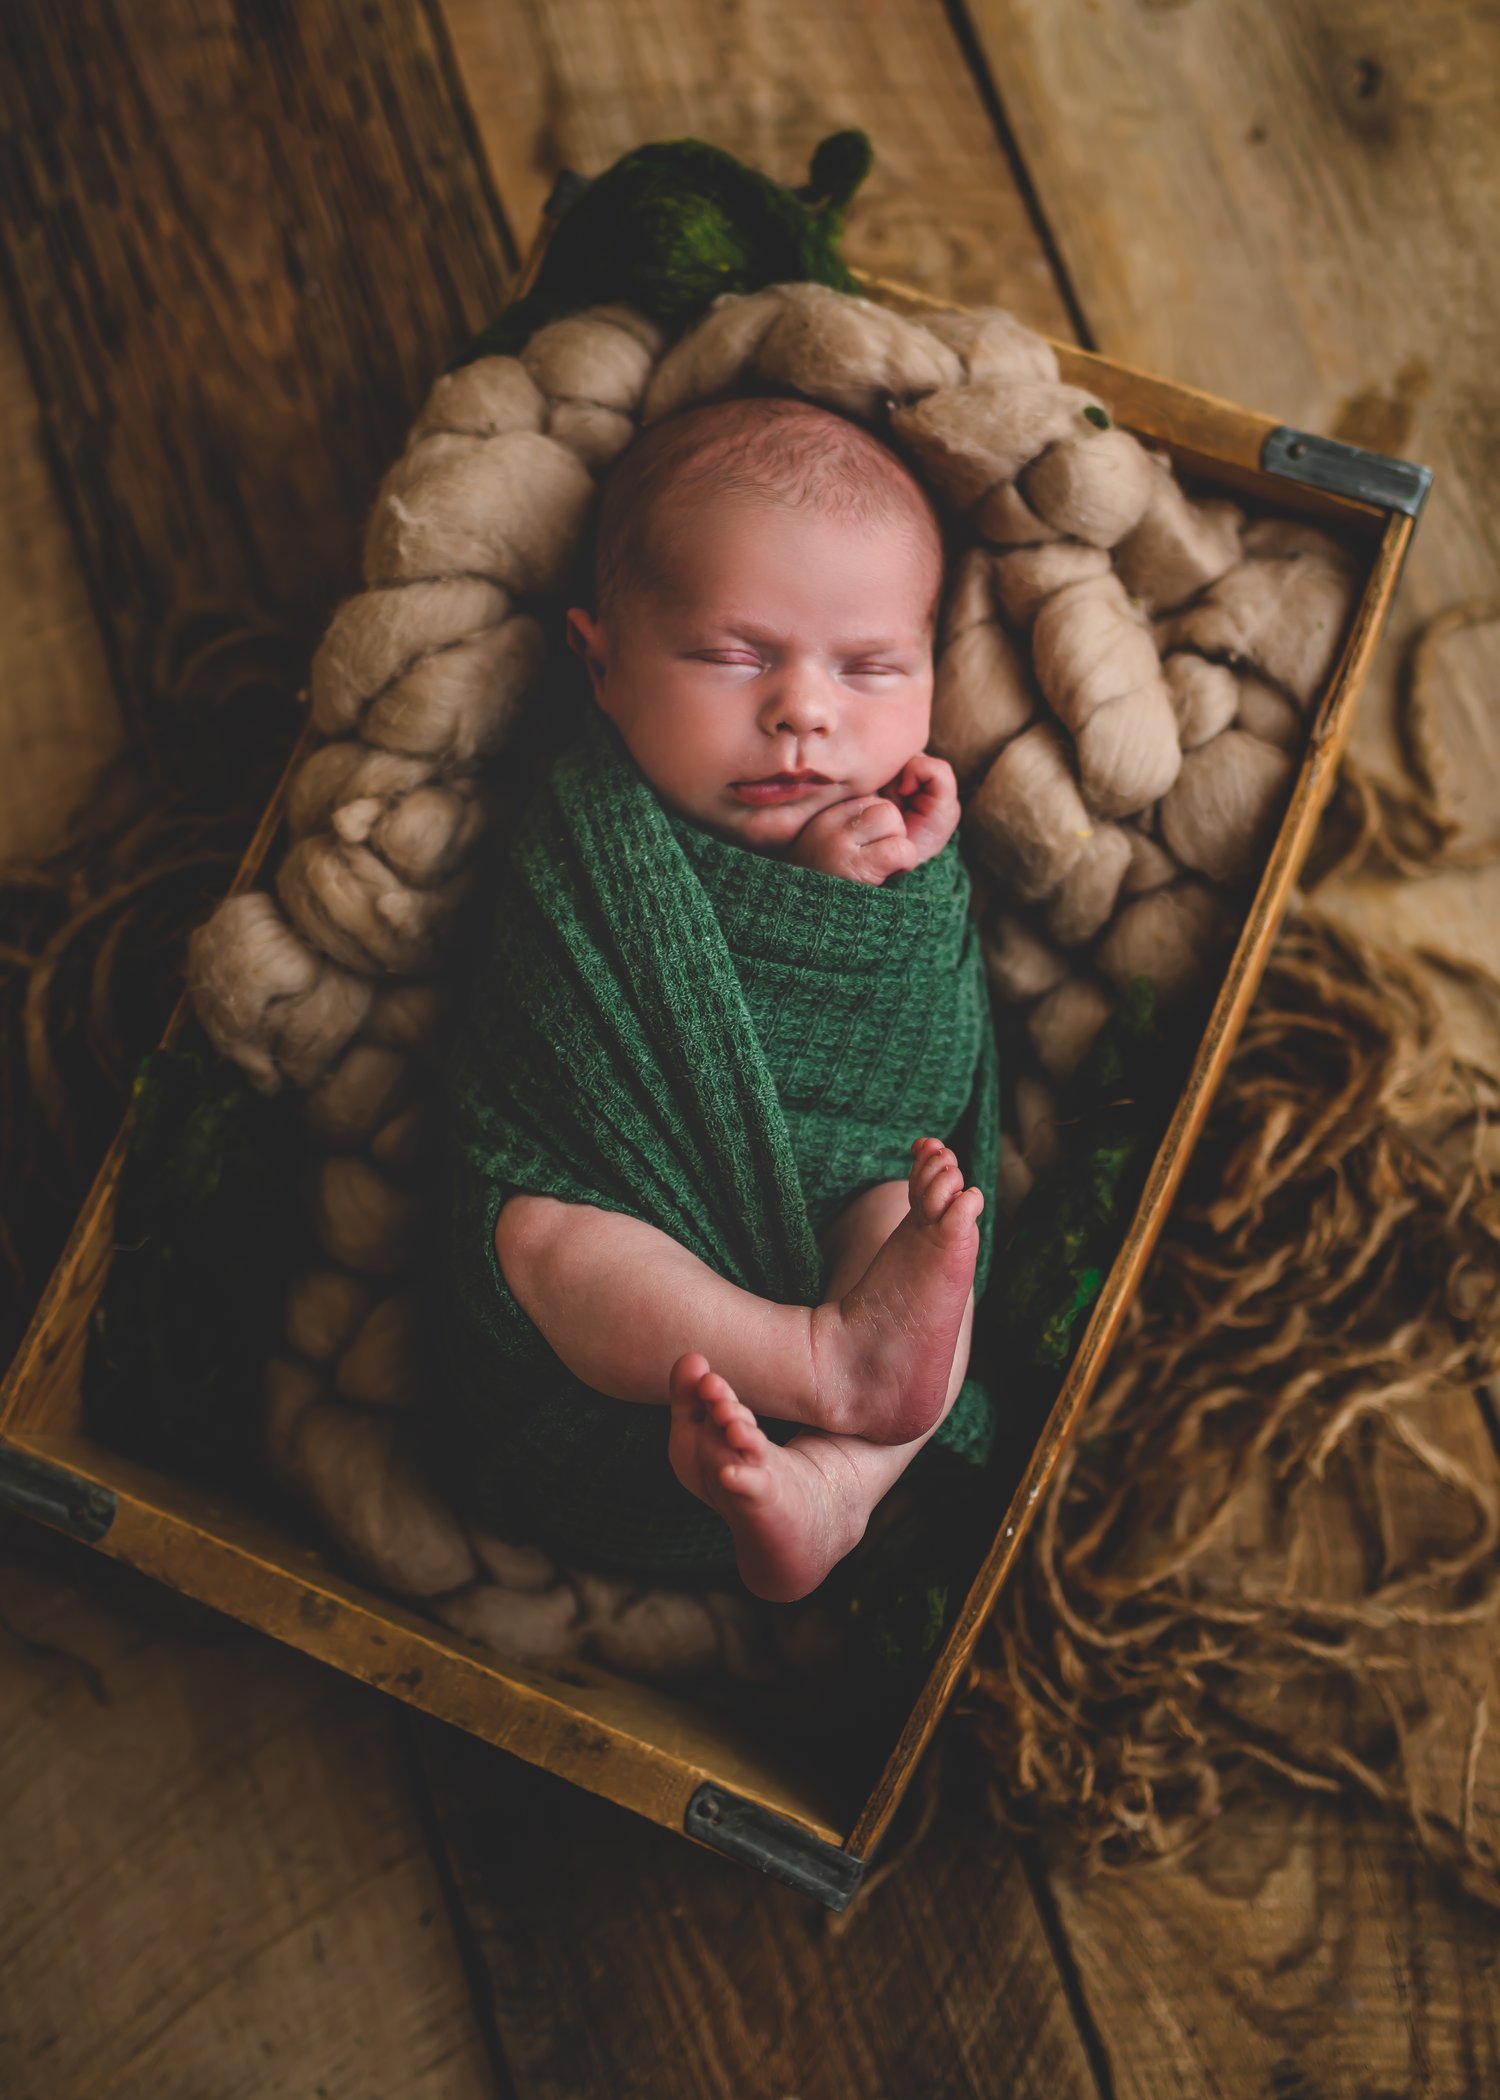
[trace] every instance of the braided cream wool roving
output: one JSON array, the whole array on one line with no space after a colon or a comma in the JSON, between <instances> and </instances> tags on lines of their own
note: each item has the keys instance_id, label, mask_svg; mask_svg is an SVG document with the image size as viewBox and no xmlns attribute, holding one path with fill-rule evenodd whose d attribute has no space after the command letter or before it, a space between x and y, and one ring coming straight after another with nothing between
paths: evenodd
<instances>
[{"instance_id":1,"label":"braided cream wool roving","mask_svg":"<svg viewBox=\"0 0 1500 2100\"><path fill-rule=\"evenodd\" d=\"M422 1395L420 1310L408 1273L427 1207L433 1082L427 1055L443 1019L444 947L493 809L491 765L544 685L563 583L605 471L640 428L692 403L747 391L796 393L870 423L927 483L960 543L941 619L931 746L958 772L986 957L997 1002L1022 1014L1036 1066L1014 1076L1018 1132L1005 1134L1002 1199L1012 1208L1057 1158L1056 1095L1134 975L1146 974L1168 1006L1201 988L1232 942L1348 619L1354 571L1337 543L1313 527L1187 492L1167 457L1117 426L1096 394L1060 380L1054 348L1001 309L912 317L812 283L720 297L675 345L630 307L601 306L548 325L517 356L484 357L438 379L377 496L364 543L365 588L338 608L311 665L309 710L320 739L288 787L286 842L273 889L229 898L189 941L188 985L206 1034L266 1092L288 1085L306 1093L308 1217L320 1254L288 1291L282 1340L266 1369L265 1458L369 1579L416 1600L459 1634L510 1655L586 1656L632 1674L666 1679L715 1666L752 1680L777 1667L819 1675L839 1637L816 1602L758 1612L746 1596L649 1589L558 1566L534 1547L483 1537L444 1505L408 1455L402 1416Z\"/></svg>"}]
</instances>

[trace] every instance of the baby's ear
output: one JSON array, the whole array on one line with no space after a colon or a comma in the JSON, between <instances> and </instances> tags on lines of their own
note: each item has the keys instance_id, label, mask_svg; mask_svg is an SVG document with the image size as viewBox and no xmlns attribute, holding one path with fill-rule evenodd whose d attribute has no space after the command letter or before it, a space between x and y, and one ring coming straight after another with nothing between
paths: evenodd
<instances>
[{"instance_id":1,"label":"baby's ear","mask_svg":"<svg viewBox=\"0 0 1500 2100\"><path fill-rule=\"evenodd\" d=\"M594 619L582 607L570 607L566 614L566 636L569 648L581 657L587 666L593 688L598 692L605 670L602 630Z\"/></svg>"}]
</instances>

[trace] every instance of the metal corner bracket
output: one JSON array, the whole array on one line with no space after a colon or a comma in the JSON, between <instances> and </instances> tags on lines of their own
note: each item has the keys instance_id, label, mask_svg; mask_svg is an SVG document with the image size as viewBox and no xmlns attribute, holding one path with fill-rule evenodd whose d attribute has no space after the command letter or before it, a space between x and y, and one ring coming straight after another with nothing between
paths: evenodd
<instances>
[{"instance_id":1,"label":"metal corner bracket","mask_svg":"<svg viewBox=\"0 0 1500 2100\"><path fill-rule=\"evenodd\" d=\"M1429 467L1286 426L1279 426L1268 433L1261 447L1260 469L1297 482L1417 518L1434 479Z\"/></svg>"},{"instance_id":2,"label":"metal corner bracket","mask_svg":"<svg viewBox=\"0 0 1500 2100\"><path fill-rule=\"evenodd\" d=\"M0 1440L0 1506L25 1514L87 1543L97 1543L109 1532L118 1507L115 1493Z\"/></svg>"},{"instance_id":3,"label":"metal corner bracket","mask_svg":"<svg viewBox=\"0 0 1500 2100\"><path fill-rule=\"evenodd\" d=\"M867 1863L817 1838L777 1814L707 1782L697 1788L687 1804L683 1826L687 1834L839 1912L845 1909L859 1886Z\"/></svg>"}]
</instances>

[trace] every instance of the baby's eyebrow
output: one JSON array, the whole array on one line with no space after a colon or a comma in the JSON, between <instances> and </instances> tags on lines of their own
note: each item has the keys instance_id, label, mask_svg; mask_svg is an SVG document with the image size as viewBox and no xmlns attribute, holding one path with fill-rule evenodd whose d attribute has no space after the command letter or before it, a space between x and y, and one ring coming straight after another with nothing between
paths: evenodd
<instances>
[{"instance_id":1,"label":"baby's eyebrow","mask_svg":"<svg viewBox=\"0 0 1500 2100\"><path fill-rule=\"evenodd\" d=\"M915 637L903 639L887 636L878 636L874 638L836 641L832 646L836 653L846 655L883 652L896 653L919 653L923 644ZM775 645L781 637L750 622L728 617L711 619L703 624L705 633L730 633L750 641Z\"/></svg>"}]
</instances>

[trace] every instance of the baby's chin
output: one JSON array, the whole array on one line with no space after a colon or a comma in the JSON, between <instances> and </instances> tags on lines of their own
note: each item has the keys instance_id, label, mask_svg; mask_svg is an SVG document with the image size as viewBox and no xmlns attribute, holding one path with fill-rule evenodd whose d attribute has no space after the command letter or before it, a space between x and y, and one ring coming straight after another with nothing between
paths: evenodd
<instances>
[{"instance_id":1,"label":"baby's chin","mask_svg":"<svg viewBox=\"0 0 1500 2100\"><path fill-rule=\"evenodd\" d=\"M842 787L828 796L760 807L739 804L728 796L704 821L741 842L767 852L785 851L791 847L809 822L832 802L846 800L851 790Z\"/></svg>"},{"instance_id":2,"label":"baby's chin","mask_svg":"<svg viewBox=\"0 0 1500 2100\"><path fill-rule=\"evenodd\" d=\"M688 796L653 782L662 801L679 815L700 826L743 845L772 853L789 849L809 820L832 801L845 799L851 791L845 785L823 797L758 807L738 802L726 788Z\"/></svg>"}]
</instances>

